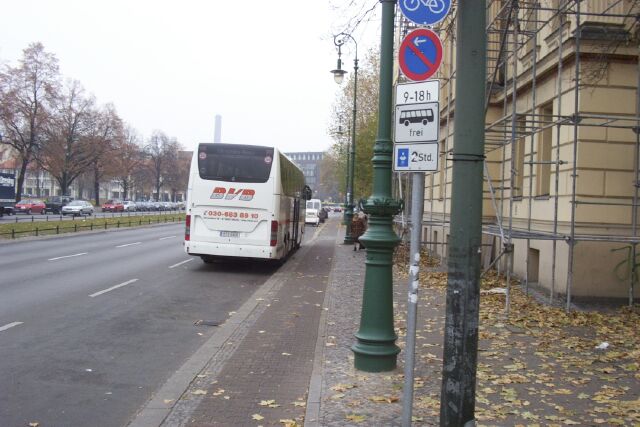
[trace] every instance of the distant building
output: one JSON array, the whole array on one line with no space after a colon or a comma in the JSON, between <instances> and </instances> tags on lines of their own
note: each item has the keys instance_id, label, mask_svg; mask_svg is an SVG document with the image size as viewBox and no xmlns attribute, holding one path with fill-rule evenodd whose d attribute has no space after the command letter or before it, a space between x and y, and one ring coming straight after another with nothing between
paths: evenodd
<instances>
[{"instance_id":1,"label":"distant building","mask_svg":"<svg viewBox=\"0 0 640 427\"><path fill-rule=\"evenodd\" d=\"M314 197L324 198L320 190L320 166L325 153L322 152L293 152L289 153L285 153L303 172L307 185L314 191Z\"/></svg>"}]
</instances>

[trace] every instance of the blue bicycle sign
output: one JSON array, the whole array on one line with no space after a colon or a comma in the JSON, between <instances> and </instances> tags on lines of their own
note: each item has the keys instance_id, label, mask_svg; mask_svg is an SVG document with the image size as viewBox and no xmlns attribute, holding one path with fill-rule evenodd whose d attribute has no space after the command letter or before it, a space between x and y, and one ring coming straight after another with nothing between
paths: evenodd
<instances>
[{"instance_id":1,"label":"blue bicycle sign","mask_svg":"<svg viewBox=\"0 0 640 427\"><path fill-rule=\"evenodd\" d=\"M399 3L400 9L406 18L419 25L433 25L444 19L448 13L451 7L451 0L400 0Z\"/></svg>"}]
</instances>

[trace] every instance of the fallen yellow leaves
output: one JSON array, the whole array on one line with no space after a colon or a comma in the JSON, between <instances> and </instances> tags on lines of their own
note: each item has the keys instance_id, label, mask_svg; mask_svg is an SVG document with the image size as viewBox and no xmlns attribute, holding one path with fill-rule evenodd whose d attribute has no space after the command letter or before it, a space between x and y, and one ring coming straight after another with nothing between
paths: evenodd
<instances>
[{"instance_id":1,"label":"fallen yellow leaves","mask_svg":"<svg viewBox=\"0 0 640 427\"><path fill-rule=\"evenodd\" d=\"M281 406L275 402L277 401L273 400L263 400L258 404L261 406L265 406L271 408L276 408Z\"/></svg>"},{"instance_id":2,"label":"fallen yellow leaves","mask_svg":"<svg viewBox=\"0 0 640 427\"><path fill-rule=\"evenodd\" d=\"M476 419L483 425L541 426L560 427L575 425L619 425L640 426L640 332L640 306L599 312L583 310L565 311L563 306L547 306L548 295L529 297L515 279L511 284L509 315L505 317L505 294L494 290L506 288L506 278L489 271L482 280L481 286L476 399ZM435 423L439 415L439 374L443 320L447 272L428 270L439 262L423 253L420 269L419 313L424 317L419 322L416 337L416 373L426 380L414 398L414 414ZM400 246L394 256L394 280L400 283L394 290L398 304L394 306L397 332L400 337L406 332L406 272L408 268L408 254L405 247ZM369 399L367 411L377 402ZM371 394L384 395L389 389Z\"/></svg>"},{"instance_id":3,"label":"fallen yellow leaves","mask_svg":"<svg viewBox=\"0 0 640 427\"><path fill-rule=\"evenodd\" d=\"M366 419L365 415L350 414L346 416L346 418L347 420L352 421L356 423L360 423L365 421Z\"/></svg>"},{"instance_id":4,"label":"fallen yellow leaves","mask_svg":"<svg viewBox=\"0 0 640 427\"><path fill-rule=\"evenodd\" d=\"M252 417L253 420L259 421L264 420L264 417L262 415L258 414L253 414Z\"/></svg>"},{"instance_id":5,"label":"fallen yellow leaves","mask_svg":"<svg viewBox=\"0 0 640 427\"><path fill-rule=\"evenodd\" d=\"M400 399L399 398L394 396L373 396L369 397L369 401L370 400L377 403L392 403L396 402Z\"/></svg>"},{"instance_id":6,"label":"fallen yellow leaves","mask_svg":"<svg viewBox=\"0 0 640 427\"><path fill-rule=\"evenodd\" d=\"M354 384L338 384L336 385L331 387L330 389L334 391L341 392L345 392L345 391L356 387L356 385Z\"/></svg>"}]
</instances>

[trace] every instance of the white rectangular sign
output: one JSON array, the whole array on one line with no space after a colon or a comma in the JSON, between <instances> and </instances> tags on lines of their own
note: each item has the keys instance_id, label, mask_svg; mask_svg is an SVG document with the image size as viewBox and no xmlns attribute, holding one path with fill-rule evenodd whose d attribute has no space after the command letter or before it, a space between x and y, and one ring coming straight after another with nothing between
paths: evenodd
<instances>
[{"instance_id":1,"label":"white rectangular sign","mask_svg":"<svg viewBox=\"0 0 640 427\"><path fill-rule=\"evenodd\" d=\"M439 102L430 102L428 103L400 105L396 107L394 121L394 143L438 142L440 122L439 124Z\"/></svg>"},{"instance_id":2,"label":"white rectangular sign","mask_svg":"<svg viewBox=\"0 0 640 427\"><path fill-rule=\"evenodd\" d=\"M429 102L439 102L439 80L428 80L422 82L398 84L396 86L396 97L395 104L396 106L410 104L419 104Z\"/></svg>"},{"instance_id":3,"label":"white rectangular sign","mask_svg":"<svg viewBox=\"0 0 640 427\"><path fill-rule=\"evenodd\" d=\"M393 169L395 172L406 171L421 171L426 172L438 170L438 143L420 143L416 144L394 144Z\"/></svg>"}]
</instances>

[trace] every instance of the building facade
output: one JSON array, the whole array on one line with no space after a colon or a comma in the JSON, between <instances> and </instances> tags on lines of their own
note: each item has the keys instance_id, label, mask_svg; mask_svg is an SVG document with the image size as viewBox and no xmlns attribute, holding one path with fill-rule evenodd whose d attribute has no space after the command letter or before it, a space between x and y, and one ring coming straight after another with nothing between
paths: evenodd
<instances>
[{"instance_id":1,"label":"building facade","mask_svg":"<svg viewBox=\"0 0 640 427\"><path fill-rule=\"evenodd\" d=\"M549 0L525 1L487 0L487 93L483 221L484 245L482 250L484 266L496 265L500 270L548 293L553 298L591 297L636 298L640 295L635 264L638 231L640 122L638 12L638 2L610 0ZM424 240L434 254L446 258L448 244L451 192L453 133L455 117L455 22L449 20L440 25L439 33L444 45L443 65L440 69L440 171L426 175ZM400 23L401 32L409 30L407 24Z\"/></svg>"},{"instance_id":2,"label":"building facade","mask_svg":"<svg viewBox=\"0 0 640 427\"><path fill-rule=\"evenodd\" d=\"M321 163L324 156L324 152L290 152L284 154L288 157L302 170L305 177L306 184L311 188L315 197L324 199L324 195L321 186Z\"/></svg>"}]
</instances>

